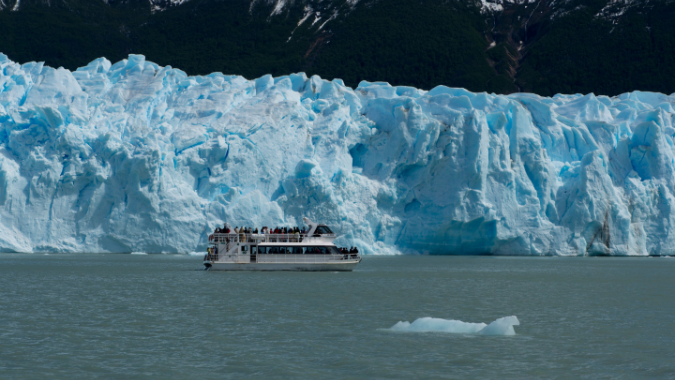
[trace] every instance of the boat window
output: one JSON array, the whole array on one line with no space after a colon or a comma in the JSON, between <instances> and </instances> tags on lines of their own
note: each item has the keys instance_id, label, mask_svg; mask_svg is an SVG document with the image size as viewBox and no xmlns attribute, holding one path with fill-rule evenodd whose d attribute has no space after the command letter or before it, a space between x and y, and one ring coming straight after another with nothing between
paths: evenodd
<instances>
[{"instance_id":1,"label":"boat window","mask_svg":"<svg viewBox=\"0 0 675 380\"><path fill-rule=\"evenodd\" d=\"M332 231L326 226L318 226L315 233L322 234L332 234Z\"/></svg>"},{"instance_id":2,"label":"boat window","mask_svg":"<svg viewBox=\"0 0 675 380\"><path fill-rule=\"evenodd\" d=\"M336 247L330 247L330 253L333 254L344 254Z\"/></svg>"},{"instance_id":3,"label":"boat window","mask_svg":"<svg viewBox=\"0 0 675 380\"><path fill-rule=\"evenodd\" d=\"M265 254L267 253L266 250L267 247L263 246L259 246L261 247L258 247L258 253L261 254Z\"/></svg>"},{"instance_id":4,"label":"boat window","mask_svg":"<svg viewBox=\"0 0 675 380\"><path fill-rule=\"evenodd\" d=\"M292 254L303 254L303 250L302 247L287 247L287 253Z\"/></svg>"},{"instance_id":5,"label":"boat window","mask_svg":"<svg viewBox=\"0 0 675 380\"><path fill-rule=\"evenodd\" d=\"M319 247L306 247L305 253L308 254L324 254L329 253L326 247L321 246Z\"/></svg>"},{"instance_id":6,"label":"boat window","mask_svg":"<svg viewBox=\"0 0 675 380\"><path fill-rule=\"evenodd\" d=\"M268 253L271 254L285 254L285 247L268 247Z\"/></svg>"}]
</instances>

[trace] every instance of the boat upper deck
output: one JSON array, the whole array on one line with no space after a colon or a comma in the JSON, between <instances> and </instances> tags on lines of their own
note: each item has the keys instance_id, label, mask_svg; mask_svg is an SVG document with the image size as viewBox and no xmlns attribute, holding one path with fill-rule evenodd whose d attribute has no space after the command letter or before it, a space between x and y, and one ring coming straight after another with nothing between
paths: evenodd
<instances>
[{"instance_id":1,"label":"boat upper deck","mask_svg":"<svg viewBox=\"0 0 675 380\"><path fill-rule=\"evenodd\" d=\"M238 233L215 233L209 236L209 243L213 244L220 243L242 243L249 244L282 243L286 246L288 243L295 244L329 245L334 245L332 241L336 238L336 234L260 234Z\"/></svg>"}]
</instances>

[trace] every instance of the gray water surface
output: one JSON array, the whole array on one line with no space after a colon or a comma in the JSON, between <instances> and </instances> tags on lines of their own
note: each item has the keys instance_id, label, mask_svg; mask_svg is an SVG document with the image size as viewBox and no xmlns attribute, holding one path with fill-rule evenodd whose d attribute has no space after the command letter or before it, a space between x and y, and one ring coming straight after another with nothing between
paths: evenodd
<instances>
[{"instance_id":1,"label":"gray water surface","mask_svg":"<svg viewBox=\"0 0 675 380\"><path fill-rule=\"evenodd\" d=\"M494 378L675 378L675 324L675 259L655 258L376 257L366 257L353 273L202 272L200 257L172 255L34 255L0 254L0 379L109 379L144 378L161 379L296 378L335 379ZM428 316L484 323L515 314L521 323L514 336L485 336L439 333L399 333L386 330L396 323Z\"/></svg>"}]
</instances>

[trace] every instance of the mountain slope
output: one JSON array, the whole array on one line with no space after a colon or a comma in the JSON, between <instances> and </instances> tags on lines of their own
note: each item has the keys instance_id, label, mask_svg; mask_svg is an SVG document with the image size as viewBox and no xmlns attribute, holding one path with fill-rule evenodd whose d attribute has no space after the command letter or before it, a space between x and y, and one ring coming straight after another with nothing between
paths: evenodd
<instances>
[{"instance_id":1,"label":"mountain slope","mask_svg":"<svg viewBox=\"0 0 675 380\"><path fill-rule=\"evenodd\" d=\"M675 79L669 74L675 67L675 27L671 21L675 16L675 3L667 0L386 0L294 0L211 0L167 1L130 0L124 1L74 0L47 1L37 0L2 0L0 15L0 50L18 61L44 61L50 65L74 69L101 55L117 61L132 53L141 53L159 64L179 67L191 74L205 74L218 71L256 77L269 73L276 75L300 71L323 76L343 78L346 84L356 86L361 80L382 81L428 89L440 84L499 93L526 91L547 95L558 93L589 92L612 95L636 89L675 92Z\"/></svg>"}]
</instances>

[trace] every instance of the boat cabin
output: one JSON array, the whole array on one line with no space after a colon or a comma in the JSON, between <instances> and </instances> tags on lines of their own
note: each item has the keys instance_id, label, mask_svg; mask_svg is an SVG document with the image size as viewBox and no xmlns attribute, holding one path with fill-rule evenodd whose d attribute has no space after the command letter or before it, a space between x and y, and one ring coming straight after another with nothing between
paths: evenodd
<instances>
[{"instance_id":1,"label":"boat cabin","mask_svg":"<svg viewBox=\"0 0 675 380\"><path fill-rule=\"evenodd\" d=\"M243 264L247 263L302 262L319 262L355 258L359 254L351 253L346 254L333 244L336 236L329 227L323 224L315 224L311 223L306 234L291 233L283 234L273 234L263 233L259 234L239 233L215 233L209 237L210 248L207 257L207 261L222 261Z\"/></svg>"}]
</instances>

